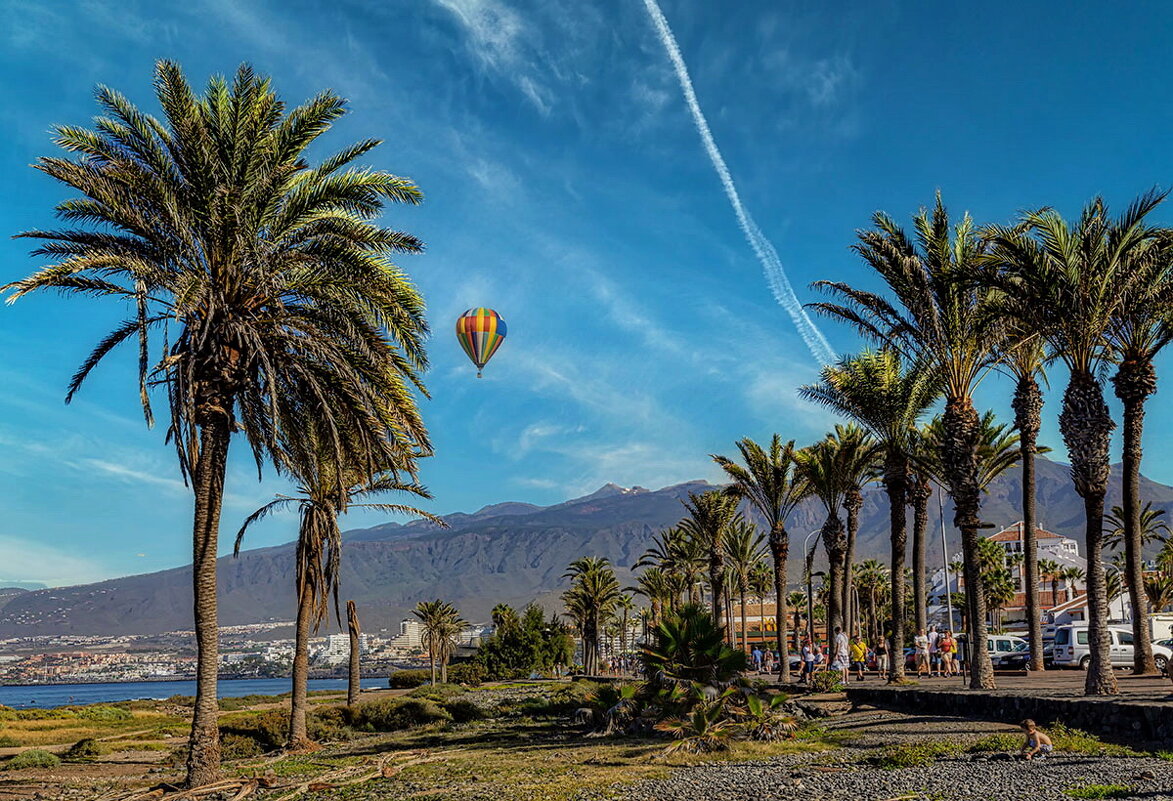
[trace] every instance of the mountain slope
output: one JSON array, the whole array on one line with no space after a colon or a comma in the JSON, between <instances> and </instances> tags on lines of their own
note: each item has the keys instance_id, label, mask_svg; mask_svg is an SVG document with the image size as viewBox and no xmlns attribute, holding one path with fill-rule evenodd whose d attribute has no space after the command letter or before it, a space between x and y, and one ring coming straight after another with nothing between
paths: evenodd
<instances>
[{"instance_id":1,"label":"mountain slope","mask_svg":"<svg viewBox=\"0 0 1173 801\"><path fill-rule=\"evenodd\" d=\"M552 602L563 583L560 579L569 561L584 555L606 556L617 566L623 584L630 584L630 567L648 545L654 533L680 519L686 494L711 487L701 480L652 491L608 485L591 495L545 508L521 503L494 504L471 514L448 515L449 530L423 521L379 526L347 533L341 577L343 598L356 600L367 631L396 624L419 600L442 597L455 603L469 620L485 620L495 602L523 604L537 597ZM153 633L191 628L191 569L186 567L74 587L24 592L7 598L0 611L0 637L66 633L83 634ZM242 552L240 557L219 560L221 625L291 620L294 608L292 544ZM1039 515L1042 526L1082 541L1082 504L1071 487L1066 466L1040 458L1038 466ZM862 512L858 558L887 558L887 501L881 489L868 490ZM983 508L983 518L998 527L1018 520L1019 474L1014 470L993 484ZM791 516L791 579L799 579L803 542L823 522L820 506L808 501ZM1145 481L1142 496L1162 508L1173 509L1173 488ZM930 565L940 564L940 530L935 498L931 509L929 535ZM1118 469L1108 504L1119 503ZM956 545L956 535L947 524L951 554ZM950 521L953 514L945 498L945 520Z\"/></svg>"}]
</instances>

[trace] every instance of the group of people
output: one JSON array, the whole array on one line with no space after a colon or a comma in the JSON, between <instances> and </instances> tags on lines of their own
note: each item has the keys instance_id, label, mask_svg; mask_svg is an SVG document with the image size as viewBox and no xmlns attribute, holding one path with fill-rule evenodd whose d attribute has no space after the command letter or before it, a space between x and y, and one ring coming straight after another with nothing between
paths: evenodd
<instances>
[{"instance_id":1,"label":"group of people","mask_svg":"<svg viewBox=\"0 0 1173 801\"><path fill-rule=\"evenodd\" d=\"M860 633L851 638L837 625L831 644L826 650L818 643L805 638L800 649L801 668L799 682L806 683L816 671L824 668L839 672L844 683L853 675L857 681L863 681L868 670L874 670L882 676L888 672L890 665L889 640L887 636L868 642ZM913 658L918 677L929 676L945 677L959 675L963 672L963 653L952 631L939 631L934 627L927 632L921 629L913 640Z\"/></svg>"}]
</instances>

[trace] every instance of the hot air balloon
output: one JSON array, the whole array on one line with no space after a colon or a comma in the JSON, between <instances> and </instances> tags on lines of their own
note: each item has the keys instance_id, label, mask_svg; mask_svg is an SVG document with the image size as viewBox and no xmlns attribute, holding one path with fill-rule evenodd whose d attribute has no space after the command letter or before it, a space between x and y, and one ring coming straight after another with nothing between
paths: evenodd
<instances>
[{"instance_id":1,"label":"hot air balloon","mask_svg":"<svg viewBox=\"0 0 1173 801\"><path fill-rule=\"evenodd\" d=\"M480 307L467 310L456 321L456 334L461 346L470 359L478 368L478 378L482 376L482 370L499 348L505 338L507 331L506 323L495 310L487 308Z\"/></svg>"}]
</instances>

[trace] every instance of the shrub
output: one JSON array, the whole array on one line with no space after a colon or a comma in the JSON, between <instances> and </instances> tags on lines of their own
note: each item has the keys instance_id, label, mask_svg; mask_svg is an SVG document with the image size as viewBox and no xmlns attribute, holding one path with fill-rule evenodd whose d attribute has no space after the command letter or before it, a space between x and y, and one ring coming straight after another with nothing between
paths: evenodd
<instances>
[{"instance_id":1,"label":"shrub","mask_svg":"<svg viewBox=\"0 0 1173 801\"><path fill-rule=\"evenodd\" d=\"M287 712L278 708L254 714L230 716L222 720L220 730L222 738L230 735L249 738L253 740L261 752L276 750L282 747L288 739L289 730Z\"/></svg>"},{"instance_id":2,"label":"shrub","mask_svg":"<svg viewBox=\"0 0 1173 801\"><path fill-rule=\"evenodd\" d=\"M466 688L456 684L448 683L449 684L425 685L416 688L407 693L407 697L423 698L434 701L438 703L442 703L454 697L467 692Z\"/></svg>"},{"instance_id":3,"label":"shrub","mask_svg":"<svg viewBox=\"0 0 1173 801\"><path fill-rule=\"evenodd\" d=\"M812 691L821 693L834 692L840 692L844 689L839 671L825 670L813 674L809 681L809 686Z\"/></svg>"},{"instance_id":4,"label":"shrub","mask_svg":"<svg viewBox=\"0 0 1173 801\"><path fill-rule=\"evenodd\" d=\"M226 732L221 735L221 760L234 760L252 758L261 755L266 751L257 740L250 736L233 732Z\"/></svg>"},{"instance_id":5,"label":"shrub","mask_svg":"<svg viewBox=\"0 0 1173 801\"><path fill-rule=\"evenodd\" d=\"M11 707L0 705L0 720L14 720L18 718L16 711Z\"/></svg>"},{"instance_id":6,"label":"shrub","mask_svg":"<svg viewBox=\"0 0 1173 801\"><path fill-rule=\"evenodd\" d=\"M72 712L71 716L87 720L99 722L118 722L133 719L133 714L127 709L120 707L105 705L96 705L92 706L66 708Z\"/></svg>"},{"instance_id":7,"label":"shrub","mask_svg":"<svg viewBox=\"0 0 1173 801\"><path fill-rule=\"evenodd\" d=\"M882 769L894 769L923 766L931 764L941 757L955 756L961 752L962 747L959 743L944 741L923 741L889 746L867 758L868 762Z\"/></svg>"},{"instance_id":8,"label":"shrub","mask_svg":"<svg viewBox=\"0 0 1173 801\"><path fill-rule=\"evenodd\" d=\"M65 752L64 757L67 761L80 761L94 758L107 753L106 747L93 738L83 738L75 743Z\"/></svg>"},{"instance_id":9,"label":"shrub","mask_svg":"<svg viewBox=\"0 0 1173 801\"><path fill-rule=\"evenodd\" d=\"M388 678L388 686L393 689L406 689L415 688L425 684L430 681L430 670L410 669L412 670L401 670L391 673Z\"/></svg>"},{"instance_id":10,"label":"shrub","mask_svg":"<svg viewBox=\"0 0 1173 801\"><path fill-rule=\"evenodd\" d=\"M464 662L448 666L448 677L449 683L470 686L478 686L486 680L487 676L486 670L481 664L474 662Z\"/></svg>"},{"instance_id":11,"label":"shrub","mask_svg":"<svg viewBox=\"0 0 1173 801\"><path fill-rule=\"evenodd\" d=\"M22 744L14 737L7 735L0 735L0 747L17 747Z\"/></svg>"},{"instance_id":12,"label":"shrub","mask_svg":"<svg viewBox=\"0 0 1173 801\"><path fill-rule=\"evenodd\" d=\"M580 708L592 705L594 699L598 698L602 687L600 683L583 680L577 680L566 686L561 687L551 694L548 701L549 710L554 713L569 714Z\"/></svg>"},{"instance_id":13,"label":"shrub","mask_svg":"<svg viewBox=\"0 0 1173 801\"><path fill-rule=\"evenodd\" d=\"M8 761L3 767L7 770L13 770L33 768L49 769L59 767L61 760L55 755L42 749L30 749L19 754Z\"/></svg>"},{"instance_id":14,"label":"shrub","mask_svg":"<svg viewBox=\"0 0 1173 801\"><path fill-rule=\"evenodd\" d=\"M407 698L394 698L360 704L352 712L354 725L374 731L395 731L436 722L451 720L451 716L433 701L425 699Z\"/></svg>"},{"instance_id":15,"label":"shrub","mask_svg":"<svg viewBox=\"0 0 1173 801\"><path fill-rule=\"evenodd\" d=\"M452 720L458 723L462 723L485 719L489 715L483 708L467 698L453 698L443 703L442 708L451 716Z\"/></svg>"}]
</instances>

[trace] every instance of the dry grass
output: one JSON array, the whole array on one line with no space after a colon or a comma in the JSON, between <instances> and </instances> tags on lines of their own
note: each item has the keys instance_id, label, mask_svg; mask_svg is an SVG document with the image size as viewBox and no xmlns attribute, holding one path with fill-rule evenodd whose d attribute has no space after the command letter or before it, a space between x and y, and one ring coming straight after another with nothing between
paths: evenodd
<instances>
[{"instance_id":1,"label":"dry grass","mask_svg":"<svg viewBox=\"0 0 1173 801\"><path fill-rule=\"evenodd\" d=\"M21 747L40 747L58 745L68 745L84 738L102 739L116 737L123 740L159 740L162 731L172 729L183 731L189 724L185 719L157 712L134 710L130 719L115 721L99 721L76 718L58 718L3 721L0 725L0 735L9 738Z\"/></svg>"}]
</instances>

